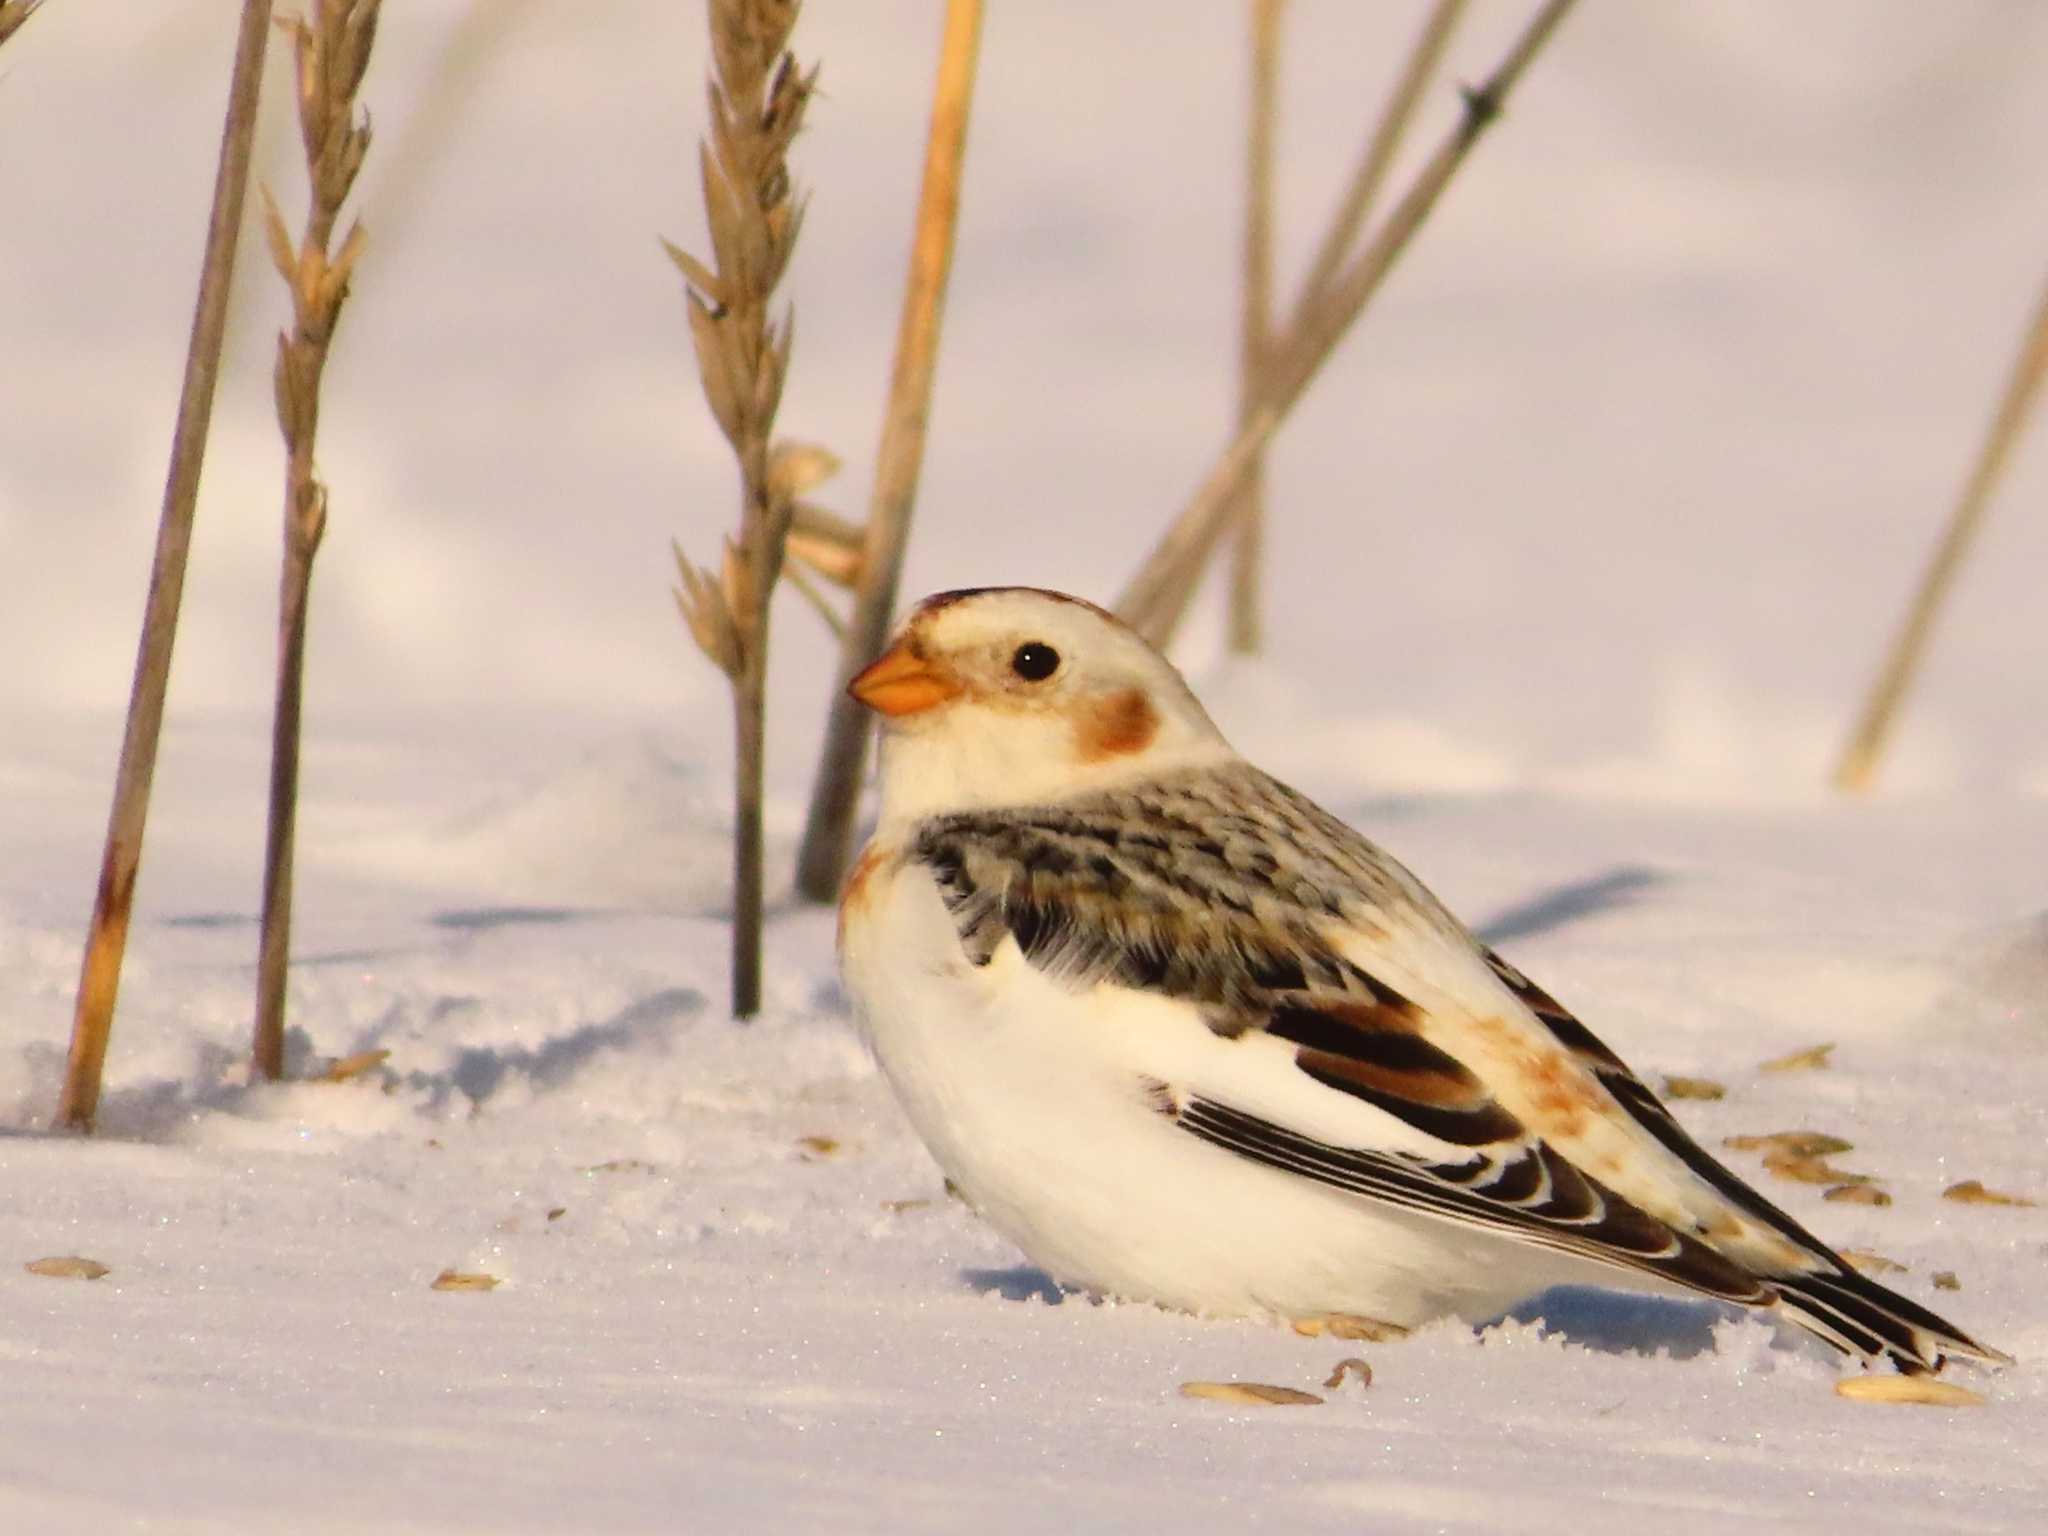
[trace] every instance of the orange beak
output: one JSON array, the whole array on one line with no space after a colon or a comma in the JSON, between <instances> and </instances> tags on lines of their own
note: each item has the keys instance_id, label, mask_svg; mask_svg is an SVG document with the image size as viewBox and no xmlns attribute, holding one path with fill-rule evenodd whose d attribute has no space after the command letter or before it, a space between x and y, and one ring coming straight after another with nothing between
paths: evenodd
<instances>
[{"instance_id":1,"label":"orange beak","mask_svg":"<svg viewBox=\"0 0 2048 1536\"><path fill-rule=\"evenodd\" d=\"M926 710L957 697L962 690L957 682L935 670L904 644L897 644L851 680L848 691L855 700L885 716L900 717Z\"/></svg>"}]
</instances>

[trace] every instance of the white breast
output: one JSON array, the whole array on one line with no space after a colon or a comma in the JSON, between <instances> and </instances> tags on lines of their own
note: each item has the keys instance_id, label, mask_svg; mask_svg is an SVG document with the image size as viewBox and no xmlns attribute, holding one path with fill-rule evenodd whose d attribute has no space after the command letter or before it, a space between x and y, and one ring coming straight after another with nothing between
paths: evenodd
<instances>
[{"instance_id":1,"label":"white breast","mask_svg":"<svg viewBox=\"0 0 2048 1536\"><path fill-rule=\"evenodd\" d=\"M847 909L841 959L862 1027L916 1131L978 1212L1060 1281L1100 1292L1218 1315L1352 1312L1409 1327L1447 1312L1487 1318L1543 1285L1587 1278L1589 1266L1321 1186L1197 1140L1159 1108L1158 1093L1200 1094L1335 1143L1393 1148L1416 1133L1352 1097L1320 1087L1294 1067L1288 1043L1262 1034L1222 1039L1185 1003L1109 985L1074 991L1046 979L1007 938L986 967L968 961L936 885L924 868L885 858Z\"/></svg>"}]
</instances>

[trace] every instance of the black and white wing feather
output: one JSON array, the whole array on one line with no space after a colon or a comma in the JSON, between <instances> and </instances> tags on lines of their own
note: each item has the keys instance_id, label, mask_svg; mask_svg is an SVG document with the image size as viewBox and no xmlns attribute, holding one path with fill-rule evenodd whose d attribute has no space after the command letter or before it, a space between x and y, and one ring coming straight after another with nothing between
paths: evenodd
<instances>
[{"instance_id":1,"label":"black and white wing feather","mask_svg":"<svg viewBox=\"0 0 2048 1536\"><path fill-rule=\"evenodd\" d=\"M1274 1038L1293 1046L1293 1066L1320 1090L1375 1109L1402 1132L1379 1143L1324 1139L1209 1090L1161 1096L1185 1131L1246 1158L1350 1193L1657 1276L1722 1300L1783 1308L1837 1348L1913 1372L1937 1368L1943 1354L2002 1359L1924 1308L1871 1282L1702 1150L1635 1074L1570 1013L1466 932L1408 872L1334 817L1248 765L1231 763L1041 808L937 815L920 824L908 852L937 882L968 960L984 966L1011 940L1029 965L1071 989L1126 988L1184 1001L1217 1036Z\"/></svg>"}]
</instances>

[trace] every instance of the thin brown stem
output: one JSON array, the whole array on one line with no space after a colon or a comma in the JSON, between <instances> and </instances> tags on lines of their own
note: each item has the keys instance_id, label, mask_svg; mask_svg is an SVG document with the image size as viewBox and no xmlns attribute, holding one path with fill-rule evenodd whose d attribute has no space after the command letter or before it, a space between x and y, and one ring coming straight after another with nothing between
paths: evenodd
<instances>
[{"instance_id":1,"label":"thin brown stem","mask_svg":"<svg viewBox=\"0 0 2048 1536\"><path fill-rule=\"evenodd\" d=\"M791 352L793 318L772 319L769 306L794 250L804 211L787 172L787 152L803 120L816 76L800 69L786 47L797 18L797 0L712 0L707 10L713 58L709 132L700 145L699 170L713 261L710 266L670 243L668 253L687 281L687 312L706 401L734 454L740 477L740 523L715 570L695 566L678 550L679 606L695 644L727 675L735 722L734 918L731 977L734 1014L744 1019L760 1011L763 924L762 810L770 604L802 492L829 470L830 454L771 438Z\"/></svg>"},{"instance_id":2,"label":"thin brown stem","mask_svg":"<svg viewBox=\"0 0 2048 1536\"><path fill-rule=\"evenodd\" d=\"M252 1056L254 1070L265 1079L277 1080L284 1074L284 1015L291 921L305 637L311 558L288 552L281 575L279 652L276 679L258 969L257 1021Z\"/></svg>"},{"instance_id":3,"label":"thin brown stem","mask_svg":"<svg viewBox=\"0 0 2048 1536\"><path fill-rule=\"evenodd\" d=\"M1469 0L1437 0L1418 37L1361 153L1299 291L1289 322L1290 331L1301 331L1316 305L1323 301L1366 226L1382 188L1466 8Z\"/></svg>"},{"instance_id":4,"label":"thin brown stem","mask_svg":"<svg viewBox=\"0 0 2048 1536\"><path fill-rule=\"evenodd\" d=\"M5 0L0 5L0 44L3 44L17 32L42 4L44 0Z\"/></svg>"},{"instance_id":5,"label":"thin brown stem","mask_svg":"<svg viewBox=\"0 0 2048 1536\"><path fill-rule=\"evenodd\" d=\"M846 626L841 654L841 680L849 679L879 651L893 614L924 448L944 303L956 228L982 13L982 0L948 0L930 123L920 203L853 612ZM869 736L869 714L840 690L834 694L799 861L798 888L814 901L833 901L850 849Z\"/></svg>"},{"instance_id":6,"label":"thin brown stem","mask_svg":"<svg viewBox=\"0 0 2048 1536\"><path fill-rule=\"evenodd\" d=\"M224 329L237 238L241 220L271 9L269 0L243 1L196 306L186 359L150 583L94 908L84 951L67 1066L55 1117L60 1125L89 1130L95 1118L146 824L149 796Z\"/></svg>"},{"instance_id":7,"label":"thin brown stem","mask_svg":"<svg viewBox=\"0 0 2048 1536\"><path fill-rule=\"evenodd\" d=\"M1246 140L1246 202L1242 249L1242 287L1240 311L1238 424L1240 429L1256 415L1266 390L1264 375L1271 343L1273 242L1273 159L1278 106L1278 67L1285 0L1253 0L1252 19L1250 112ZM1233 652L1255 654L1262 646L1261 596L1265 515L1262 454L1254 457L1237 489L1233 514L1237 525L1229 609L1229 643Z\"/></svg>"},{"instance_id":8,"label":"thin brown stem","mask_svg":"<svg viewBox=\"0 0 2048 1536\"><path fill-rule=\"evenodd\" d=\"M298 109L309 187L308 209L298 246L292 246L275 202L266 195L265 225L274 263L292 299L293 325L279 334L274 375L277 412L287 451L278 643L267 832L252 1061L257 1074L273 1080L282 1076L307 618L311 572L327 523L328 495L314 468L324 369L362 245L361 225L353 226L337 251L332 249L334 231L371 143L368 119L357 115L356 100L373 48L381 0L314 0L310 18L287 23L294 45Z\"/></svg>"},{"instance_id":9,"label":"thin brown stem","mask_svg":"<svg viewBox=\"0 0 2048 1536\"><path fill-rule=\"evenodd\" d=\"M1465 111L1374 237L1331 285L1328 304L1319 307L1308 326L1277 341L1269 363L1272 391L1265 408L1276 422L1284 419L1386 278L1478 139L1498 116L1517 81L1572 5L1574 0L1547 0L1483 86L1465 91ZM1169 643L1210 555L1229 526L1232 500L1206 495L1215 472L1171 524L1116 603L1116 612L1156 646ZM1225 464L1240 451L1250 429L1245 430L1225 453Z\"/></svg>"},{"instance_id":10,"label":"thin brown stem","mask_svg":"<svg viewBox=\"0 0 2048 1536\"><path fill-rule=\"evenodd\" d=\"M1833 776L1838 789L1858 793L1870 787L1901 706L1922 661L1936 621L1969 548L1981 526L1991 497L2048 375L2048 285L2044 288L1980 450Z\"/></svg>"}]
</instances>

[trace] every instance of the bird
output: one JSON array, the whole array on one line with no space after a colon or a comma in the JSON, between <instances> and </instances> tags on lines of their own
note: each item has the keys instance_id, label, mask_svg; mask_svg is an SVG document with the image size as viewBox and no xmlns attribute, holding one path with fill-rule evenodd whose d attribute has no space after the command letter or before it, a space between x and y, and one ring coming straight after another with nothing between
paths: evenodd
<instances>
[{"instance_id":1,"label":"bird","mask_svg":"<svg viewBox=\"0 0 2048 1536\"><path fill-rule=\"evenodd\" d=\"M841 889L837 949L858 1026L914 1129L966 1203L1056 1281L1085 1292L1216 1317L1347 1320L1395 1334L1447 1316L1480 1325L1555 1284L1603 1285L1695 1294L1790 1319L1861 1366L1925 1375L1953 1359L2010 1363L1939 1315L1867 1277L1705 1151L1639 1076L1556 999L1474 936L1415 876L1349 825L1236 754L1172 663L1115 616L1080 598L1030 587L946 591L922 601L848 691L880 719L879 817Z\"/></svg>"}]
</instances>

